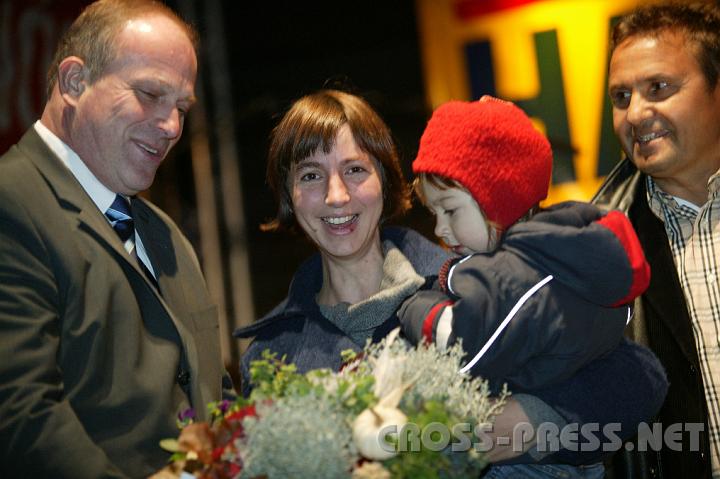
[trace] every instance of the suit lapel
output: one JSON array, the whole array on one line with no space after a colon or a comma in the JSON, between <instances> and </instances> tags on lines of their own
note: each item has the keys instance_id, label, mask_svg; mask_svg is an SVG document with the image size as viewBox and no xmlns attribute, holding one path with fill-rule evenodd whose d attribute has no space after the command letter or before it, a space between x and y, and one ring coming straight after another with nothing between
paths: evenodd
<instances>
[{"instance_id":1,"label":"suit lapel","mask_svg":"<svg viewBox=\"0 0 720 479\"><path fill-rule=\"evenodd\" d=\"M153 212L144 200L136 198L132 202L132 208L136 230L142 239L146 251L154 269L163 299L177 311L187 311L186 295L182 285L182 281L178 281L178 260L169 227Z\"/></svg>"},{"instance_id":2,"label":"suit lapel","mask_svg":"<svg viewBox=\"0 0 720 479\"><path fill-rule=\"evenodd\" d=\"M56 196L61 209L76 218L78 227L90 233L106 247L114 251L119 258L124 258L125 262L132 260L119 241L116 234L107 220L67 167L55 155L42 140L35 130L31 127L17 145L36 167Z\"/></svg>"},{"instance_id":3,"label":"suit lapel","mask_svg":"<svg viewBox=\"0 0 720 479\"><path fill-rule=\"evenodd\" d=\"M217 307L211 303L205 291L203 280L198 266L194 261L194 257L179 235L173 235L173 231L166 220L159 211L150 204L141 199L134 199L132 205L136 227L155 270L162 296L162 300L171 307L171 316L177 328L192 378L192 401L198 411L201 419L207 416L203 406L212 400L217 400L218 393L213 382L207 378L220 378L222 374L215 358L219 349L217 330ZM207 328L209 317L214 319L214 328L202 330L197 329L202 324Z\"/></svg>"},{"instance_id":4,"label":"suit lapel","mask_svg":"<svg viewBox=\"0 0 720 479\"><path fill-rule=\"evenodd\" d=\"M114 252L114 256L117 260L125 263L135 270L137 276L136 280L146 282L166 310L171 313L168 307L148 280L135 259L129 255L115 233L110 224L70 171L42 140L35 130L31 127L17 145L36 167L56 196L60 207L68 214L75 217L77 227L90 235L106 248ZM152 265L168 263L160 260L165 257L161 254L157 262L151 257ZM154 250L148 253L153 254Z\"/></svg>"},{"instance_id":5,"label":"suit lapel","mask_svg":"<svg viewBox=\"0 0 720 479\"><path fill-rule=\"evenodd\" d=\"M139 198L134 198L131 204L136 230L143 240L143 244L154 269L162 296L159 298L167 310L178 333L186 359L188 365L194 365L194 369L191 374L197 375L192 382L193 386L192 399L195 405L207 403L213 395L206 397L200 393L199 386L203 382L197 378L198 368L201 363L195 337L195 328L192 317L194 310L188 305L187 294L193 294L183 289L191 281L180 274L180 255L176 250L179 246L174 244L170 228L146 202Z\"/></svg>"}]
</instances>

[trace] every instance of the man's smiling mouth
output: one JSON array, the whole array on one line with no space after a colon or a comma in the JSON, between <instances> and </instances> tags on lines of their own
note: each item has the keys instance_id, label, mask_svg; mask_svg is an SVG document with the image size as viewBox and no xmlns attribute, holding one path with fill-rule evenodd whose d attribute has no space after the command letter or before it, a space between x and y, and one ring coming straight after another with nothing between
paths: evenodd
<instances>
[{"instance_id":1,"label":"man's smiling mouth","mask_svg":"<svg viewBox=\"0 0 720 479\"><path fill-rule=\"evenodd\" d=\"M641 144L646 144L653 140L666 136L668 133L667 129L662 131L654 132L642 135L634 135L634 141Z\"/></svg>"}]
</instances>

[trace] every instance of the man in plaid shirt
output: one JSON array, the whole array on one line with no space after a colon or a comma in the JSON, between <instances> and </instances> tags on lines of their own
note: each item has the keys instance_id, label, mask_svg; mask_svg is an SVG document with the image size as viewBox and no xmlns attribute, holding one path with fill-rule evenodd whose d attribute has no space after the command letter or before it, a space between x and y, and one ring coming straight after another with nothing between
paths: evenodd
<instances>
[{"instance_id":1,"label":"man in plaid shirt","mask_svg":"<svg viewBox=\"0 0 720 479\"><path fill-rule=\"evenodd\" d=\"M642 7L620 20L612 32L608 88L612 103L614 128L627 157L613 170L596 196L595 202L626 211L636 229L652 271L651 287L636 302L636 317L630 324L629 335L652 349L666 368L670 385L667 398L657 420L665 430L673 424L682 424L682 431L702 427L699 442L684 432L681 448L670 447L667 441L659 451L624 453L627 461L614 477L720 477L720 284L718 280L720 261L720 13L717 6L671 4Z\"/></svg>"}]
</instances>

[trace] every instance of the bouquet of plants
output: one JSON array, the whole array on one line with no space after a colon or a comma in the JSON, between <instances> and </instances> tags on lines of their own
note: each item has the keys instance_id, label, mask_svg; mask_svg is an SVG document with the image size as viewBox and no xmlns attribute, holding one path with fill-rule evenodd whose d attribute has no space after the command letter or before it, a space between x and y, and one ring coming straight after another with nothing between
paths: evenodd
<instances>
[{"instance_id":1,"label":"bouquet of plants","mask_svg":"<svg viewBox=\"0 0 720 479\"><path fill-rule=\"evenodd\" d=\"M482 450L477 447L484 429L501 410L508 395L507 390L492 399L486 382L458 373L464 352L459 344L442 351L431 345L410 346L399 338L397 329L379 343L367 345L361 353L346 352L344 367L338 372L325 369L299 374L294 366L268 352L250 367L253 390L250 397L210 404L211 422L193 422L189 414L182 417L179 439L163 441L162 446L173 452L170 463L157 477L234 478L432 478L477 477L486 464Z\"/></svg>"}]
</instances>

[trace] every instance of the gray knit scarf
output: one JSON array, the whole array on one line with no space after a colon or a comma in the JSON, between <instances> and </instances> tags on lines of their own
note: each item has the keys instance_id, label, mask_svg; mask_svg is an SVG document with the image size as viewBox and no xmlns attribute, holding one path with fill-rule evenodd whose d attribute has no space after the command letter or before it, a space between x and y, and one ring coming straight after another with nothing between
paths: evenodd
<instances>
[{"instance_id":1,"label":"gray knit scarf","mask_svg":"<svg viewBox=\"0 0 720 479\"><path fill-rule=\"evenodd\" d=\"M382 245L384 254L383 273L379 292L368 298L355 304L343 302L331 306L325 305L319 305L320 313L341 330L357 344L362 347L373 334L374 330L389 318L400 306L403 301L418 290L424 283L424 278L416 273L412 265L398 248L390 241L384 241Z\"/></svg>"}]
</instances>

